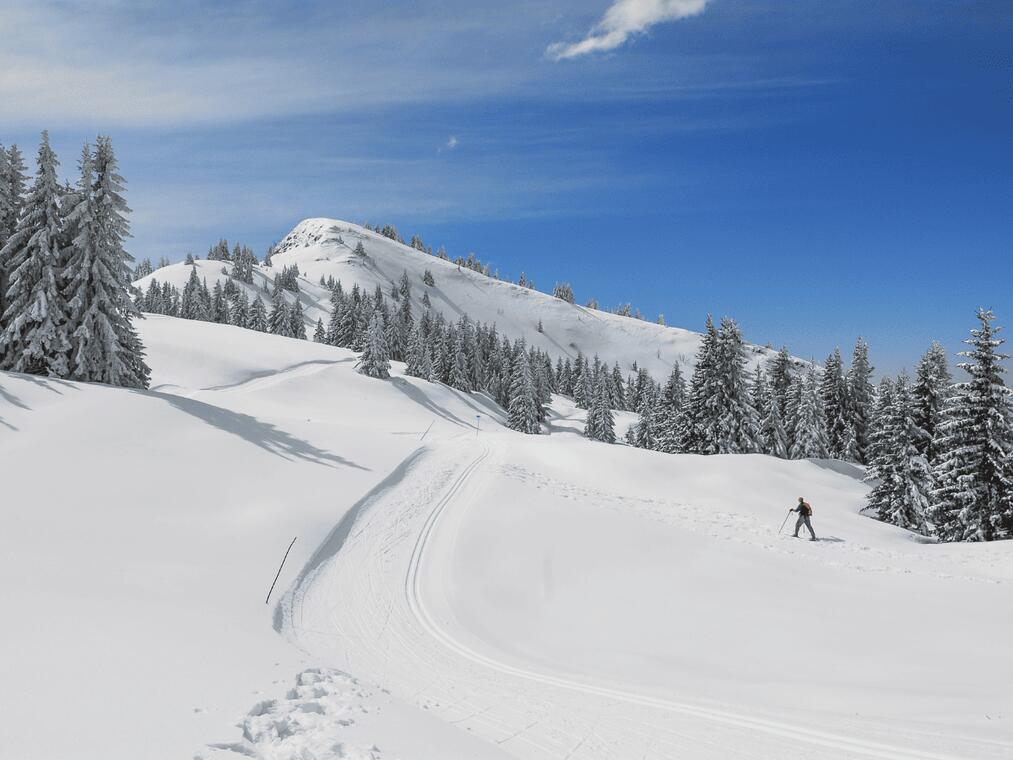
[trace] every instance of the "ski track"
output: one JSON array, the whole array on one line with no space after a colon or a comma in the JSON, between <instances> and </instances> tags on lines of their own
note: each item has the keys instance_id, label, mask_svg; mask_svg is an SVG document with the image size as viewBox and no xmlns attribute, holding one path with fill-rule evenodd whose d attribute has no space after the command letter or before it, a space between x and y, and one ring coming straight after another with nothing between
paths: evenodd
<instances>
[{"instance_id":1,"label":"ski track","mask_svg":"<svg viewBox=\"0 0 1013 760\"><path fill-rule=\"evenodd\" d=\"M467 508L469 491L500 444L471 439L454 444L426 446L403 463L401 477L386 481L362 501L356 521L339 550L316 566L306 567L279 605L286 633L308 654L390 689L393 694L495 744L517 758L582 760L614 758L687 758L707 760L778 758L782 760L965 760L1008 757L1012 747L989 741L961 740L959 755L941 744L939 737L891 727L889 743L857 736L859 730L878 734L880 727L855 723L853 735L813 729L759 715L636 693L626 689L578 681L503 661L454 637L427 605L423 569L431 553L432 539L449 510Z\"/></svg>"}]
</instances>

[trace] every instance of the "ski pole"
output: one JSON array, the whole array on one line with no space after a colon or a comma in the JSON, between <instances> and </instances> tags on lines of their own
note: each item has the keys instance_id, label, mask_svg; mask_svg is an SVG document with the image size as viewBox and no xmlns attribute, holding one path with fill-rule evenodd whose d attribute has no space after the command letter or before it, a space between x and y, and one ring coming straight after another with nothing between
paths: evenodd
<instances>
[{"instance_id":1,"label":"ski pole","mask_svg":"<svg viewBox=\"0 0 1013 760\"><path fill-rule=\"evenodd\" d=\"M269 603L270 596L276 584L286 560L292 547L296 541L297 537L294 537L291 543L289 544L277 573L265 600L265 605Z\"/></svg>"},{"instance_id":2,"label":"ski pole","mask_svg":"<svg viewBox=\"0 0 1013 760\"><path fill-rule=\"evenodd\" d=\"M789 518L793 510L789 509L784 521L783 522L779 529L778 534L779 536Z\"/></svg>"}]
</instances>

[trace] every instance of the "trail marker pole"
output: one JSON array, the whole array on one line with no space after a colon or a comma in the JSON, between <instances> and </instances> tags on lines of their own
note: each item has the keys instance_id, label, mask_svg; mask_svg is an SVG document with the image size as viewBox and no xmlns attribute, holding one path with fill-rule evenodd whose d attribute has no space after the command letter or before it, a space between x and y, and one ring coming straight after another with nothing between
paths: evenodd
<instances>
[{"instance_id":1,"label":"trail marker pole","mask_svg":"<svg viewBox=\"0 0 1013 760\"><path fill-rule=\"evenodd\" d=\"M274 580L271 585L269 592L265 601L265 605L269 603L269 600L286 560L292 547L296 541L297 537L294 537L288 547L282 561Z\"/></svg>"},{"instance_id":2,"label":"trail marker pole","mask_svg":"<svg viewBox=\"0 0 1013 760\"><path fill-rule=\"evenodd\" d=\"M480 415L476 415L476 438L478 437L480 428L480 421L481 417Z\"/></svg>"}]
</instances>

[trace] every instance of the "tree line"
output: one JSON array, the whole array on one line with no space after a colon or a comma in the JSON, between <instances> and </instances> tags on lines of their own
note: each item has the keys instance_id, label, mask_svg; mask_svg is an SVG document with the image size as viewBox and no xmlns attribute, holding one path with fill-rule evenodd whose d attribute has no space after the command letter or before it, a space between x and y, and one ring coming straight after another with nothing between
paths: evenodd
<instances>
[{"instance_id":1,"label":"tree line","mask_svg":"<svg viewBox=\"0 0 1013 760\"><path fill-rule=\"evenodd\" d=\"M79 180L75 186L60 183L57 176L58 160L50 145L48 133L43 131L37 156L35 179L29 187L26 166L17 146L0 150L0 369L59 378L139 388L148 387L150 371L144 360L143 345L131 321L140 315L131 298L132 258L123 247L129 234L123 179L119 174L111 140L103 135L83 147L79 163Z\"/></svg>"}]
</instances>

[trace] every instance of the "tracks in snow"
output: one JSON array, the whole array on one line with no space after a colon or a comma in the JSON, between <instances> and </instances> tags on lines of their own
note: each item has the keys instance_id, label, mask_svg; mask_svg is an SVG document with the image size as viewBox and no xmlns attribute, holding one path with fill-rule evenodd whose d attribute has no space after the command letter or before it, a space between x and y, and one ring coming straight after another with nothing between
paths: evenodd
<instances>
[{"instance_id":1,"label":"tracks in snow","mask_svg":"<svg viewBox=\"0 0 1013 760\"><path fill-rule=\"evenodd\" d=\"M453 507L465 508L467 496L482 486L477 475L494 452L483 442L477 455L471 440L466 446L452 445L421 451L364 500L339 552L299 580L287 603L287 631L309 652L338 660L330 663L381 683L403 697L523 758L667 758L676 756L704 760L734 758L926 760L957 760L963 756L916 749L793 725L764 717L640 694L632 691L578 681L504 661L457 638L427 603L423 568L433 559L433 540L441 521Z\"/></svg>"}]
</instances>

